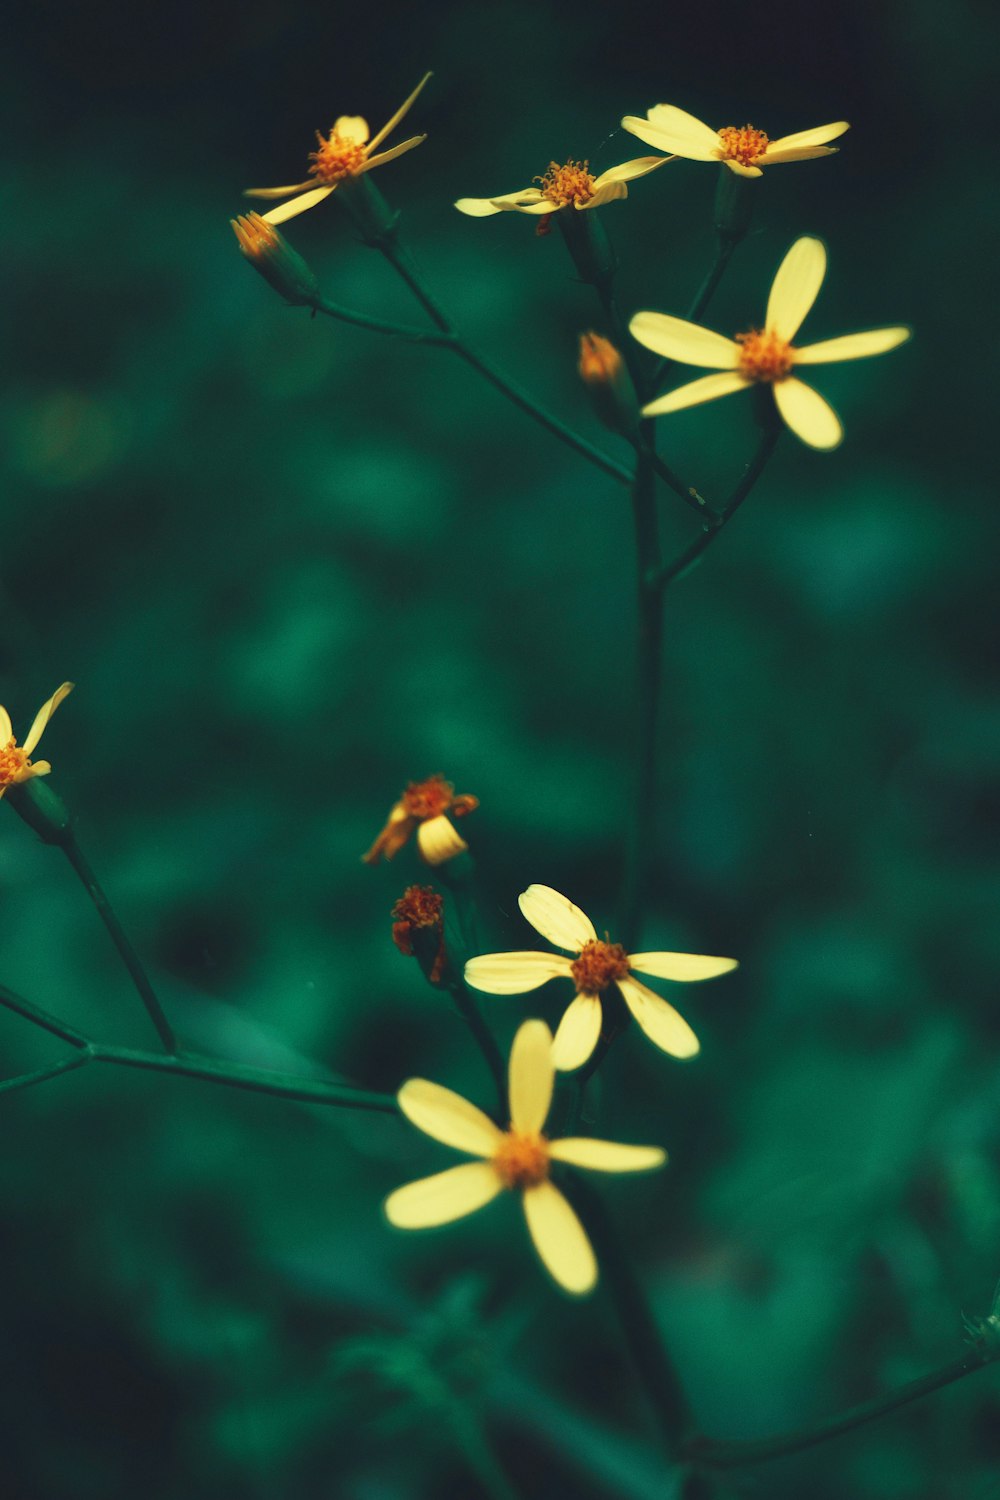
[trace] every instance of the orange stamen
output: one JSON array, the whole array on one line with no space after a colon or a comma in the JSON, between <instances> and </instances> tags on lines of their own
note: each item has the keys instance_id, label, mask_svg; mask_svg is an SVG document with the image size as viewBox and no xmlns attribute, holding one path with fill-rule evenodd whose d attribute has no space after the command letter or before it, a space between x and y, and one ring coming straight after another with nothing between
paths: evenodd
<instances>
[{"instance_id":1,"label":"orange stamen","mask_svg":"<svg viewBox=\"0 0 1000 1500\"><path fill-rule=\"evenodd\" d=\"M772 382L784 379L790 373L794 360L794 353L790 344L770 329L750 331L736 336L736 341L740 346L740 373L749 379L766 382Z\"/></svg>"},{"instance_id":2,"label":"orange stamen","mask_svg":"<svg viewBox=\"0 0 1000 1500\"><path fill-rule=\"evenodd\" d=\"M726 157L746 166L758 165L761 157L769 145L769 138L766 133L755 128L748 124L743 127L725 127L718 132L721 146Z\"/></svg>"},{"instance_id":3,"label":"orange stamen","mask_svg":"<svg viewBox=\"0 0 1000 1500\"><path fill-rule=\"evenodd\" d=\"M577 162L571 160L561 166L554 161L550 162L547 172L541 176L537 176L532 180L538 183L543 196L557 208L573 205L579 206L588 202L593 195L595 177L588 171L588 161Z\"/></svg>"},{"instance_id":4,"label":"orange stamen","mask_svg":"<svg viewBox=\"0 0 1000 1500\"><path fill-rule=\"evenodd\" d=\"M521 1133L511 1130L504 1134L493 1156L493 1164L505 1187L509 1188L533 1186L545 1180L549 1171L548 1143L545 1137L533 1132Z\"/></svg>"},{"instance_id":5,"label":"orange stamen","mask_svg":"<svg viewBox=\"0 0 1000 1500\"><path fill-rule=\"evenodd\" d=\"M576 960L571 964L571 971L578 993L593 995L599 994L614 980L625 977L629 971L628 955L621 945L595 940L585 944Z\"/></svg>"}]
</instances>

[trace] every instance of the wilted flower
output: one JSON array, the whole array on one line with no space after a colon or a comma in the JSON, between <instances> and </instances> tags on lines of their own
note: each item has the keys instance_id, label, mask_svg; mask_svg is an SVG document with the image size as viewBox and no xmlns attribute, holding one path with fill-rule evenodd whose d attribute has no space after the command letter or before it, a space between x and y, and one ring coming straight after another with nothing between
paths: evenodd
<instances>
[{"instance_id":1,"label":"wilted flower","mask_svg":"<svg viewBox=\"0 0 1000 1500\"><path fill-rule=\"evenodd\" d=\"M479 1209L506 1189L520 1191L529 1232L542 1262L560 1286L577 1296L591 1291L597 1280L597 1265L590 1242L571 1205L549 1178L551 1162L604 1172L634 1172L657 1168L666 1162L666 1153L659 1147L622 1145L588 1137L549 1140L542 1132L551 1103L554 1079L551 1032L542 1020L524 1021L514 1038L509 1065L510 1126L504 1132L482 1111L453 1091L421 1078L406 1081L397 1096L401 1112L421 1131L448 1146L480 1159L398 1188L385 1202L385 1215L394 1226L408 1230L450 1223Z\"/></svg>"},{"instance_id":2,"label":"wilted flower","mask_svg":"<svg viewBox=\"0 0 1000 1500\"><path fill-rule=\"evenodd\" d=\"M488 198L464 198L457 200L454 206L461 212L471 217L486 217L506 210L540 216L549 216L569 206L577 210L593 209L613 200L628 197L627 183L664 165L667 157L645 157L628 161L597 176L589 172L589 162L571 160L562 165L552 160L545 174L532 179L538 186L530 186L521 191Z\"/></svg>"},{"instance_id":3,"label":"wilted flower","mask_svg":"<svg viewBox=\"0 0 1000 1500\"><path fill-rule=\"evenodd\" d=\"M310 154L310 178L303 182L282 187L246 189L244 195L262 198L290 198L262 216L268 223L277 224L303 212L327 198L344 179L358 177L414 148L426 139L426 135L415 136L384 152L373 154L381 143L405 116L432 75L428 71L413 92L382 129L370 140L368 122L361 116L341 116L335 122L327 138L317 132L318 150Z\"/></svg>"},{"instance_id":4,"label":"wilted flower","mask_svg":"<svg viewBox=\"0 0 1000 1500\"><path fill-rule=\"evenodd\" d=\"M643 407L643 415L652 418L748 388L758 381L772 385L776 405L786 424L808 445L825 450L835 448L844 436L841 422L827 400L791 373L797 366L857 359L887 352L910 338L910 329L898 325L834 338L800 348L790 344L812 307L823 280L827 264L825 248L820 240L807 236L795 241L780 265L770 291L763 329L753 330L730 339L682 319L654 312L639 312L630 322L630 331L641 344L667 359L721 371L682 386Z\"/></svg>"},{"instance_id":5,"label":"wilted flower","mask_svg":"<svg viewBox=\"0 0 1000 1500\"><path fill-rule=\"evenodd\" d=\"M771 140L765 133L750 125L739 127L730 126L716 131L688 113L674 106L662 104L648 110L646 119L627 115L621 122L623 127L644 142L666 152L689 159L724 162L734 173L747 177L761 176L763 167L786 162L809 159L832 154L838 149L827 144L850 129L848 122L840 121Z\"/></svg>"},{"instance_id":6,"label":"wilted flower","mask_svg":"<svg viewBox=\"0 0 1000 1500\"><path fill-rule=\"evenodd\" d=\"M445 814L450 812L454 818L463 816L479 807L479 798L466 794L455 795L453 786L438 773L420 782L411 782L393 807L385 826L372 846L362 858L369 864L377 863L380 857L391 860L416 829L419 852L423 859L431 865L438 865L467 850L468 846Z\"/></svg>"},{"instance_id":7,"label":"wilted flower","mask_svg":"<svg viewBox=\"0 0 1000 1500\"><path fill-rule=\"evenodd\" d=\"M444 938L443 897L428 886L411 885L394 905L392 912L393 921L392 934L393 941L400 952L409 957L416 956L431 984L438 985L442 978L447 960Z\"/></svg>"},{"instance_id":8,"label":"wilted flower","mask_svg":"<svg viewBox=\"0 0 1000 1500\"><path fill-rule=\"evenodd\" d=\"M691 982L717 977L738 967L735 959L667 952L655 952L629 955L621 945L599 940L591 920L569 899L548 886L533 884L519 898L520 909L528 922L554 946L573 952L575 958L535 951L490 954L471 959L465 966L465 979L472 987L494 994L523 994L554 978L569 977L578 993L562 1017L553 1045L554 1065L563 1072L579 1068L589 1059L597 1043L602 1025L602 993L615 984L637 1024L658 1048L684 1059L699 1052L699 1041L688 1024L669 1003L634 977L634 970L672 981Z\"/></svg>"},{"instance_id":9,"label":"wilted flower","mask_svg":"<svg viewBox=\"0 0 1000 1500\"><path fill-rule=\"evenodd\" d=\"M51 716L75 685L67 682L62 684L38 711L23 744L19 746L14 736L10 718L5 708L0 707L0 798L9 786L24 782L34 777L48 775L52 768L48 761L31 762L31 753L36 747Z\"/></svg>"}]
</instances>

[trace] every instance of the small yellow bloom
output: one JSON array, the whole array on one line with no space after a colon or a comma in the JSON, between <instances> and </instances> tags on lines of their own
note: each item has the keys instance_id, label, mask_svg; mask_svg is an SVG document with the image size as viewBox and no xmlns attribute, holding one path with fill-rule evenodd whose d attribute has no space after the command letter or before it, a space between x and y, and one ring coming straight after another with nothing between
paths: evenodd
<instances>
[{"instance_id":1,"label":"small yellow bloom","mask_svg":"<svg viewBox=\"0 0 1000 1500\"><path fill-rule=\"evenodd\" d=\"M625 1145L585 1137L551 1140L542 1133L553 1095L554 1073L551 1032L542 1020L524 1021L514 1038L509 1065L510 1125L504 1132L483 1112L455 1092L423 1079L408 1079L397 1095L400 1109L419 1130L444 1144L479 1159L398 1188L385 1202L385 1214L394 1227L410 1229L438 1226L475 1212L506 1189L520 1191L529 1233L542 1262L559 1285L575 1296L590 1292L597 1282L597 1265L590 1242L572 1207L549 1177L552 1162L603 1172L634 1172L659 1168L668 1159L662 1148Z\"/></svg>"},{"instance_id":2,"label":"small yellow bloom","mask_svg":"<svg viewBox=\"0 0 1000 1500\"><path fill-rule=\"evenodd\" d=\"M760 381L771 385L780 415L796 435L809 446L826 451L836 447L844 437L840 419L826 400L792 373L797 366L857 359L887 352L910 338L909 328L897 326L856 333L797 348L791 343L814 303L826 271L826 250L820 240L805 236L794 243L779 266L770 291L763 329L752 330L731 339L678 318L653 312L640 312L631 320L630 331L640 344L669 359L722 372L696 380L650 402L642 411L647 418L672 412L747 388Z\"/></svg>"},{"instance_id":3,"label":"small yellow bloom","mask_svg":"<svg viewBox=\"0 0 1000 1500\"><path fill-rule=\"evenodd\" d=\"M310 180L288 186L245 190L245 196L290 199L262 216L269 223L278 224L316 205L328 197L344 179L358 177L414 148L426 139L426 135L415 136L386 151L375 154L376 149L405 116L432 75L428 72L386 125L370 140L368 122L360 116L341 116L335 122L327 138L317 132L318 149L310 154Z\"/></svg>"},{"instance_id":4,"label":"small yellow bloom","mask_svg":"<svg viewBox=\"0 0 1000 1500\"><path fill-rule=\"evenodd\" d=\"M848 122L840 121L771 140L765 133L750 125L714 130L693 116L674 106L660 104L648 110L646 119L627 115L621 122L623 127L647 144L674 155L690 159L724 162L734 173L746 177L761 177L763 167L786 162L810 159L832 154L838 149L826 144L850 129Z\"/></svg>"},{"instance_id":5,"label":"small yellow bloom","mask_svg":"<svg viewBox=\"0 0 1000 1500\"><path fill-rule=\"evenodd\" d=\"M562 1017L553 1045L554 1065L561 1071L575 1070L591 1057L602 1029L601 993L615 984L637 1024L658 1048L682 1059L697 1054L700 1043L689 1025L669 1003L634 977L633 970L674 981L691 982L717 977L738 967L735 959L657 951L630 956L621 945L599 940L591 920L569 899L548 886L533 884L519 897L519 906L526 920L553 945L573 953L575 958L534 951L482 955L466 963L465 980L474 988L495 994L523 994L554 978L570 977L578 993Z\"/></svg>"},{"instance_id":6,"label":"small yellow bloom","mask_svg":"<svg viewBox=\"0 0 1000 1500\"><path fill-rule=\"evenodd\" d=\"M503 211L512 211L539 216L549 216L565 208L572 207L577 210L593 209L613 200L628 197L627 183L664 165L668 157L644 157L628 161L595 177L589 170L589 162L571 160L562 165L552 160L545 174L534 177L535 186L530 186L521 191L489 198L464 198L457 200L454 206L461 212L471 217L487 217Z\"/></svg>"},{"instance_id":7,"label":"small yellow bloom","mask_svg":"<svg viewBox=\"0 0 1000 1500\"><path fill-rule=\"evenodd\" d=\"M479 807L478 797L467 794L455 794L453 786L438 773L420 782L411 782L391 810L385 826L372 846L363 857L365 863L376 864L381 857L391 860L416 829L419 852L427 864L438 865L467 850L468 846L445 814L450 812L454 818L463 816Z\"/></svg>"},{"instance_id":8,"label":"small yellow bloom","mask_svg":"<svg viewBox=\"0 0 1000 1500\"><path fill-rule=\"evenodd\" d=\"M72 690L74 683L63 683L37 713L23 745L19 746L14 736L11 721L6 709L0 706L0 799L9 786L24 782L34 777L48 775L52 768L48 761L32 761L30 757L40 740L49 720L59 705Z\"/></svg>"}]
</instances>

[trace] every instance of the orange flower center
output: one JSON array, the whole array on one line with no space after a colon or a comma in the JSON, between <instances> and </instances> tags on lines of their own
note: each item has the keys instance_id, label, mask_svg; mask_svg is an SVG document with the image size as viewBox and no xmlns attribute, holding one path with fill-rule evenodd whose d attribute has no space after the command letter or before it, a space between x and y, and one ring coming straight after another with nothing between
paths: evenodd
<instances>
[{"instance_id":1,"label":"orange flower center","mask_svg":"<svg viewBox=\"0 0 1000 1500\"><path fill-rule=\"evenodd\" d=\"M588 202L593 195L595 177L588 171L588 161L577 162L571 160L561 166L554 161L550 162L547 172L542 176L537 176L532 180L539 184L543 196L558 208L573 204L580 205Z\"/></svg>"},{"instance_id":2,"label":"orange flower center","mask_svg":"<svg viewBox=\"0 0 1000 1500\"><path fill-rule=\"evenodd\" d=\"M23 749L17 746L16 739L12 737L4 747L0 747L0 787L5 787L21 780L27 779L26 773L30 773L32 763L30 758Z\"/></svg>"},{"instance_id":3,"label":"orange flower center","mask_svg":"<svg viewBox=\"0 0 1000 1500\"><path fill-rule=\"evenodd\" d=\"M725 157L746 166L756 165L769 144L769 138L765 132L756 129L749 124L742 127L725 127L718 132L721 146Z\"/></svg>"},{"instance_id":4,"label":"orange flower center","mask_svg":"<svg viewBox=\"0 0 1000 1500\"><path fill-rule=\"evenodd\" d=\"M585 944L578 957L571 965L571 971L578 993L594 995L600 993L614 980L625 977L629 971L628 955L622 945L595 940Z\"/></svg>"},{"instance_id":5,"label":"orange flower center","mask_svg":"<svg viewBox=\"0 0 1000 1500\"><path fill-rule=\"evenodd\" d=\"M749 379L767 382L772 382L786 378L794 362L794 352L791 345L771 330L752 330L736 336L736 342L740 344L740 373Z\"/></svg>"},{"instance_id":6,"label":"orange flower center","mask_svg":"<svg viewBox=\"0 0 1000 1500\"><path fill-rule=\"evenodd\" d=\"M451 805L454 798L454 787L438 773L420 782L409 783L401 798L404 809L408 815L423 820L442 815Z\"/></svg>"},{"instance_id":7,"label":"orange flower center","mask_svg":"<svg viewBox=\"0 0 1000 1500\"><path fill-rule=\"evenodd\" d=\"M317 132L318 150L311 153L309 158L313 164L309 170L322 183L328 185L335 184L347 177L359 174L367 158L367 145L338 135L336 131L332 131L326 139Z\"/></svg>"},{"instance_id":8,"label":"orange flower center","mask_svg":"<svg viewBox=\"0 0 1000 1500\"><path fill-rule=\"evenodd\" d=\"M531 1186L546 1180L549 1170L549 1158L548 1143L544 1136L533 1132L522 1133L511 1130L504 1134L493 1156L493 1164L505 1187L510 1188Z\"/></svg>"}]
</instances>

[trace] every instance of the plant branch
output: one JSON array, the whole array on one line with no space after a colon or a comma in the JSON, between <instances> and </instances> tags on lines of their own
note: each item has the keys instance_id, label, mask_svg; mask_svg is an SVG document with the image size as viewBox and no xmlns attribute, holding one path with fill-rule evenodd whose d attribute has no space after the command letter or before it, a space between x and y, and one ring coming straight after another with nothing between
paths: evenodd
<instances>
[{"instance_id":1,"label":"plant branch","mask_svg":"<svg viewBox=\"0 0 1000 1500\"><path fill-rule=\"evenodd\" d=\"M347 324L385 335L398 337L408 342L449 348L454 344L451 335L413 326L396 324L348 309L325 298L319 297L307 304L316 312Z\"/></svg>"},{"instance_id":2,"label":"plant branch","mask_svg":"<svg viewBox=\"0 0 1000 1500\"><path fill-rule=\"evenodd\" d=\"M0 1094L11 1092L45 1082L49 1079L82 1066L88 1062L90 1055L88 1051L79 1051L54 1064L43 1067L0 1081Z\"/></svg>"}]
</instances>

